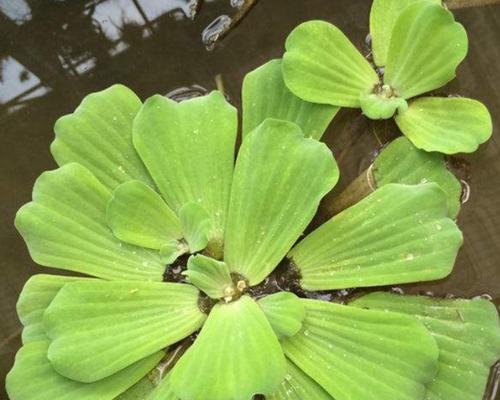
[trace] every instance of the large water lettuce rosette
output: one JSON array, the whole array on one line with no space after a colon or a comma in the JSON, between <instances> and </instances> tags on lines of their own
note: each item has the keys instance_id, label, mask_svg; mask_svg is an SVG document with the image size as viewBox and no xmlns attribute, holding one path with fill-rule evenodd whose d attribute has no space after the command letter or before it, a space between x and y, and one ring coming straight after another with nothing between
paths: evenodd
<instances>
[{"instance_id":1,"label":"large water lettuce rosette","mask_svg":"<svg viewBox=\"0 0 500 400\"><path fill-rule=\"evenodd\" d=\"M445 300L372 294L348 305L301 297L291 291L267 290L266 281L280 263L299 277L297 293L395 284L442 278L450 273L463 237L449 214L446 194L436 182L414 185L388 183L301 239L323 196L335 186L340 172L328 147L314 138L328 124L309 132L314 127L269 117L247 130L235 160L237 113L220 92L178 103L157 94L143 103L126 87L117 85L86 97L74 113L58 119L51 151L60 168L42 174L35 184L32 201L21 208L15 220L33 258L39 264L75 272L79 276L36 275L27 282L17 305L23 326L23 345L7 378L7 389L11 400L116 399L183 400L249 400L258 393L269 399L399 400L476 398L485 385L488 369L499 355L498 318L492 304L486 301ZM451 397L465 384L472 397ZM320 112L330 120L337 110L328 107ZM160 379L149 385L153 371ZM306 104L293 97L301 109Z\"/></svg>"}]
</instances>

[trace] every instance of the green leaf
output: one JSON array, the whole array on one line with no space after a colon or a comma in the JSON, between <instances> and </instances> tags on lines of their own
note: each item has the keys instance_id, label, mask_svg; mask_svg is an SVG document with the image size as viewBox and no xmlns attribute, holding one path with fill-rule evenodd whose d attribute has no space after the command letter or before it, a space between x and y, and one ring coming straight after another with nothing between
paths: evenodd
<instances>
[{"instance_id":1,"label":"green leaf","mask_svg":"<svg viewBox=\"0 0 500 400\"><path fill-rule=\"evenodd\" d=\"M106 220L108 224L117 238L128 243L152 249L160 249L165 243L182 237L179 219L156 192L145 184L139 181L129 181L117 187L113 193L112 197L107 206Z\"/></svg>"},{"instance_id":2,"label":"green leaf","mask_svg":"<svg viewBox=\"0 0 500 400\"><path fill-rule=\"evenodd\" d=\"M179 400L178 396L175 393L172 387L172 373L170 373L164 378L163 378L157 387L149 396L144 399L146 400Z\"/></svg>"},{"instance_id":3,"label":"green leaf","mask_svg":"<svg viewBox=\"0 0 500 400\"><path fill-rule=\"evenodd\" d=\"M144 400L148 398L155 390L157 386L150 376L151 372L139 381L133 386L116 398L116 400Z\"/></svg>"},{"instance_id":4,"label":"green leaf","mask_svg":"<svg viewBox=\"0 0 500 400\"><path fill-rule=\"evenodd\" d=\"M207 399L228 400L251 400L253 395L273 392L283 380L286 370L286 363L279 342L261 309L254 300L245 295L238 300L227 304L219 303L212 310L197 339L177 363L172 372L172 387L179 398L186 400L203 400Z\"/></svg>"},{"instance_id":5,"label":"green leaf","mask_svg":"<svg viewBox=\"0 0 500 400\"><path fill-rule=\"evenodd\" d=\"M363 57L350 41L335 25L322 21L308 21L295 28L288 37L286 41L286 51L283 57L283 77L288 88L296 95L304 100L317 103L346 107L360 107L359 99L361 95L369 93L379 82L378 76L367 60Z\"/></svg>"},{"instance_id":6,"label":"green leaf","mask_svg":"<svg viewBox=\"0 0 500 400\"><path fill-rule=\"evenodd\" d=\"M372 46L372 51L375 64L380 67L385 66L393 29L396 21L400 14L410 5L423 0L378 0L374 0L370 12L370 31ZM425 0L423 1L430 1L437 4L441 4L441 0Z\"/></svg>"},{"instance_id":7,"label":"green leaf","mask_svg":"<svg viewBox=\"0 0 500 400\"><path fill-rule=\"evenodd\" d=\"M319 140L338 111L339 107L328 105L307 102L294 95L285 85L282 73L282 62L279 58L270 61L247 74L244 79L242 90L243 118L243 138L267 118L286 120L295 123L300 126L305 136Z\"/></svg>"},{"instance_id":8,"label":"green leaf","mask_svg":"<svg viewBox=\"0 0 500 400\"><path fill-rule=\"evenodd\" d=\"M397 19L391 37L384 77L384 83L389 85L398 92L399 96L407 99L443 86L455 77L455 71L460 62L464 59L467 53L468 42L467 35L463 26L455 21L451 12L439 5L428 2L419 2L406 8Z\"/></svg>"},{"instance_id":9,"label":"green leaf","mask_svg":"<svg viewBox=\"0 0 500 400\"><path fill-rule=\"evenodd\" d=\"M243 140L236 164L226 231L224 257L232 272L236 272L248 279L250 285L258 284L275 268L301 234L313 217L322 197L333 188L338 179L338 169L330 150L322 143L310 138L304 138L300 129L296 124L285 121L268 119Z\"/></svg>"},{"instance_id":10,"label":"green leaf","mask_svg":"<svg viewBox=\"0 0 500 400\"><path fill-rule=\"evenodd\" d=\"M331 396L326 392L313 380L298 368L289 360L287 358L287 372L283 381L276 392L266 396L266 400L333 400Z\"/></svg>"},{"instance_id":11,"label":"green leaf","mask_svg":"<svg viewBox=\"0 0 500 400\"><path fill-rule=\"evenodd\" d=\"M373 175L377 186L380 187L389 183L396 183L413 185L422 183L433 182L437 183L447 196L448 214L451 218L456 218L460 209L462 188L460 182L453 173L448 170L444 156L440 153L428 152L417 149L406 137L399 137L384 148L374 161Z\"/></svg>"},{"instance_id":12,"label":"green leaf","mask_svg":"<svg viewBox=\"0 0 500 400\"><path fill-rule=\"evenodd\" d=\"M428 400L477 400L483 397L491 366L500 358L500 327L498 313L494 305L487 300L437 299L421 296L400 296L392 294L379 292L364 296L351 303L353 306L398 312L414 316L423 323L434 337L439 347L439 366L437 375L430 384L425 399Z\"/></svg>"},{"instance_id":13,"label":"green leaf","mask_svg":"<svg viewBox=\"0 0 500 400\"><path fill-rule=\"evenodd\" d=\"M47 359L47 351L49 343L45 341L38 341L24 345L17 353L14 366L7 376L6 381L7 392L11 400L95 400L111 400L141 379L145 375L163 358L164 352L159 352L141 360L114 375L90 384L73 381L57 373Z\"/></svg>"},{"instance_id":14,"label":"green leaf","mask_svg":"<svg viewBox=\"0 0 500 400\"><path fill-rule=\"evenodd\" d=\"M178 257L189 252L189 248L184 241L171 240L160 247L160 257L163 263L169 265L175 262Z\"/></svg>"},{"instance_id":15,"label":"green leaf","mask_svg":"<svg viewBox=\"0 0 500 400\"><path fill-rule=\"evenodd\" d=\"M407 102L403 98L397 97L386 98L380 95L373 94L362 95L360 99L360 105L364 115L371 119L388 119L392 117L396 111L402 112L408 108Z\"/></svg>"},{"instance_id":16,"label":"green leaf","mask_svg":"<svg viewBox=\"0 0 500 400\"><path fill-rule=\"evenodd\" d=\"M196 203L192 202L184 205L179 212L183 234L188 244L190 252L193 253L203 250L207 246L211 225L211 217L203 207Z\"/></svg>"},{"instance_id":17,"label":"green leaf","mask_svg":"<svg viewBox=\"0 0 500 400\"><path fill-rule=\"evenodd\" d=\"M148 280L161 281L164 268L157 252L125 244L114 237L106 222L106 206L112 195L85 167L72 162L56 170L43 173L36 181L33 191L33 201L23 206L16 215L15 224L28 246L31 256L35 262L45 266L80 272L105 279Z\"/></svg>"},{"instance_id":18,"label":"green leaf","mask_svg":"<svg viewBox=\"0 0 500 400\"><path fill-rule=\"evenodd\" d=\"M237 130L237 110L228 103L220 92L215 91L208 95L177 103L167 98L157 95L147 99L134 122L134 145L146 165L168 205L177 213L185 203L195 202L204 208L212 218L212 230L210 239L217 242L222 241L230 192L234 160L234 149Z\"/></svg>"},{"instance_id":19,"label":"green leaf","mask_svg":"<svg viewBox=\"0 0 500 400\"><path fill-rule=\"evenodd\" d=\"M71 379L83 382L93 382L111 375L133 363L188 336L201 327L206 316L198 308L198 290L190 285L152 282L121 282L89 281L70 283L65 285L44 313L44 326L51 341L48 353L49 360L58 372Z\"/></svg>"},{"instance_id":20,"label":"green leaf","mask_svg":"<svg viewBox=\"0 0 500 400\"><path fill-rule=\"evenodd\" d=\"M302 322L305 317L305 310L303 305L299 298L295 294L288 292L280 292L263 297L257 301L262 309L278 338L295 335L302 328Z\"/></svg>"},{"instance_id":21,"label":"green leaf","mask_svg":"<svg viewBox=\"0 0 500 400\"><path fill-rule=\"evenodd\" d=\"M188 261L187 268L183 273L187 278L188 281L204 292L210 297L216 299L233 296L236 290L233 283L228 266L224 263L199 254L200 255L191 256Z\"/></svg>"},{"instance_id":22,"label":"green leaf","mask_svg":"<svg viewBox=\"0 0 500 400\"><path fill-rule=\"evenodd\" d=\"M486 142L492 134L492 121L488 110L481 102L466 98L459 98L423 97L410 102L409 108L404 112L397 115L395 119L400 129L412 142L416 147L428 151L437 151L447 154L453 154L461 152L467 153L474 152L480 144Z\"/></svg>"},{"instance_id":23,"label":"green leaf","mask_svg":"<svg viewBox=\"0 0 500 400\"><path fill-rule=\"evenodd\" d=\"M461 232L452 220L447 217L448 212L445 193L434 183L410 186L397 184L386 184L355 205L343 211L317 229L296 246L289 255L302 274L301 286L308 290L321 290L385 285L438 279L447 276L451 271L459 248L462 242Z\"/></svg>"},{"instance_id":24,"label":"green leaf","mask_svg":"<svg viewBox=\"0 0 500 400\"><path fill-rule=\"evenodd\" d=\"M40 274L32 276L25 284L16 305L18 315L23 327L22 337L23 345L34 341L47 340L46 334L42 324L42 319L44 311L50 304L59 291L66 283L86 279L64 276Z\"/></svg>"},{"instance_id":25,"label":"green leaf","mask_svg":"<svg viewBox=\"0 0 500 400\"><path fill-rule=\"evenodd\" d=\"M355 400L378 399L405 400L421 400L425 392L425 386L434 377L437 368L438 348L432 337L422 324L414 318L396 313L364 310L338 304L314 300L302 300L306 308L306 317L302 331L298 334L283 341L282 345L286 355L303 371L317 382L336 400Z\"/></svg>"},{"instance_id":26,"label":"green leaf","mask_svg":"<svg viewBox=\"0 0 500 400\"><path fill-rule=\"evenodd\" d=\"M134 92L122 85L114 85L104 90L86 96L73 114L66 115L58 119L54 128L56 137L51 146L51 151L57 163L61 166L72 162L76 162L88 168L108 189L112 190L120 184L132 179L138 179L154 187L150 176L136 152L132 143L132 122L141 106L141 102Z\"/></svg>"}]
</instances>

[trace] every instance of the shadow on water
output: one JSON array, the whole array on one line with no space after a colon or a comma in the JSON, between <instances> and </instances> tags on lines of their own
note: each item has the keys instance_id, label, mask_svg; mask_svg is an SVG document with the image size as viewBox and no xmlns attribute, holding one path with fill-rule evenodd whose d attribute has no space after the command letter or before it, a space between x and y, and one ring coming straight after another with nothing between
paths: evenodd
<instances>
[{"instance_id":1,"label":"shadow on water","mask_svg":"<svg viewBox=\"0 0 500 400\"><path fill-rule=\"evenodd\" d=\"M365 47L370 2L366 0L252 0L109 0L75 1L35 0L0 0L0 194L0 266L2 270L0 316L0 376L4 377L20 344L20 326L15 313L15 302L23 284L29 276L37 272L51 272L34 265L23 242L13 227L14 215L18 208L30 199L33 182L41 171L56 168L49 154L49 145L53 138L53 124L57 117L72 111L84 95L118 82L128 85L143 98L155 93L168 94L177 99L188 98L222 86L233 104L239 106L241 81L246 73L269 59L282 56L284 39L293 27L303 21L316 18L328 20L341 28L361 50ZM445 91L481 99L488 106L494 117L495 130L492 139L474 155L460 157L468 166L471 193L458 221L465 234L465 241L453 274L442 281L404 287L405 292L430 291L437 295L474 296L487 293L500 305L500 139L498 135L500 108L500 5L458 10L454 14L467 28L470 40L469 56L460 68L458 76ZM342 174L337 193L368 166L380 143L371 126L356 110L342 110L324 137L338 160Z\"/></svg>"}]
</instances>

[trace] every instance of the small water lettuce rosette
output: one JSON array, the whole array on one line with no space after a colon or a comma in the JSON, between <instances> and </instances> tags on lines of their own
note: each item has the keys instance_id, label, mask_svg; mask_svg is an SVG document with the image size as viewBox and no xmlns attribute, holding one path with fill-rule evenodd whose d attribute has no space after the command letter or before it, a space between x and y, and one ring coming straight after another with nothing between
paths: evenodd
<instances>
[{"instance_id":1,"label":"small water lettuce rosette","mask_svg":"<svg viewBox=\"0 0 500 400\"><path fill-rule=\"evenodd\" d=\"M303 23L293 30L286 41L286 51L283 57L283 75L286 85L295 95L309 102L345 107L360 108L369 119L394 119L403 134L419 149L449 154L473 152L492 135L492 124L490 115L486 107L476 100L460 97L421 96L426 93L442 87L454 78L456 69L467 53L468 43L467 35L462 25L455 21L452 13L443 7L440 0L373 0L370 18L370 30L372 42L373 65L368 61L336 26L323 21L311 21Z\"/></svg>"},{"instance_id":2,"label":"small water lettuce rosette","mask_svg":"<svg viewBox=\"0 0 500 400\"><path fill-rule=\"evenodd\" d=\"M41 265L79 273L77 277L37 274L26 283L17 306L23 326L23 345L6 380L10 400L207 400L251 400L256 394L272 400L363 400L480 399L491 364L500 356L499 320L494 306L486 300L440 300L424 297L400 297L388 294L368 295L348 305L321 300L315 291L386 285L442 278L450 273L463 237L449 214L447 197L437 183L411 185L388 183L302 238L323 196L334 187L340 174L328 146L308 136L293 122L268 117L246 133L236 157L237 113L220 92L178 103L157 94L142 103L130 89L117 85L86 97L74 113L58 119L51 151L60 168L42 174L34 185L33 200L19 210L15 222L34 260ZM279 263L297 279L289 290L267 284Z\"/></svg>"}]
</instances>

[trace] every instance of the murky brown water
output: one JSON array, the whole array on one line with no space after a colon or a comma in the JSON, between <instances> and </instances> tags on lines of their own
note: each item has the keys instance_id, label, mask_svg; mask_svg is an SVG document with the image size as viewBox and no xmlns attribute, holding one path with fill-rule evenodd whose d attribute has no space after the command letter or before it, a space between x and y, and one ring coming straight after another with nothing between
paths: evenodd
<instances>
[{"instance_id":1,"label":"murky brown water","mask_svg":"<svg viewBox=\"0 0 500 400\"><path fill-rule=\"evenodd\" d=\"M0 0L0 222L0 297L0 374L2 382L20 342L20 326L15 313L15 302L23 284L30 275L51 270L38 267L32 262L22 240L13 227L14 214L21 205L30 200L33 182L42 171L56 167L49 153L49 145L53 138L52 126L56 118L73 110L84 95L118 82L128 85L144 98L155 93L167 94L175 90L178 97L213 89L221 82L233 103L239 107L241 82L245 73L272 58L282 56L284 39L293 27L303 21L316 18L328 20L341 28L359 48L363 48L368 30L368 14L371 1L364 0L260 0L222 40L212 43L219 35L219 28L228 26L243 15L237 6L245 1L231 0L114 0L75 1L33 0ZM469 56L459 69L459 76L445 91L477 98L486 103L494 117L495 132L491 140L472 156L462 157L470 166L470 198L463 208L459 221L465 235L465 241L453 274L445 280L405 287L405 292L431 291L437 295L451 294L468 297L487 293L500 305L500 45L500 6L487 6L482 8L457 10L455 14L468 30L470 41ZM373 153L380 145L372 127L357 111L343 109L323 138L333 150L341 168L341 180L336 190L340 190L368 166Z\"/></svg>"}]
</instances>

